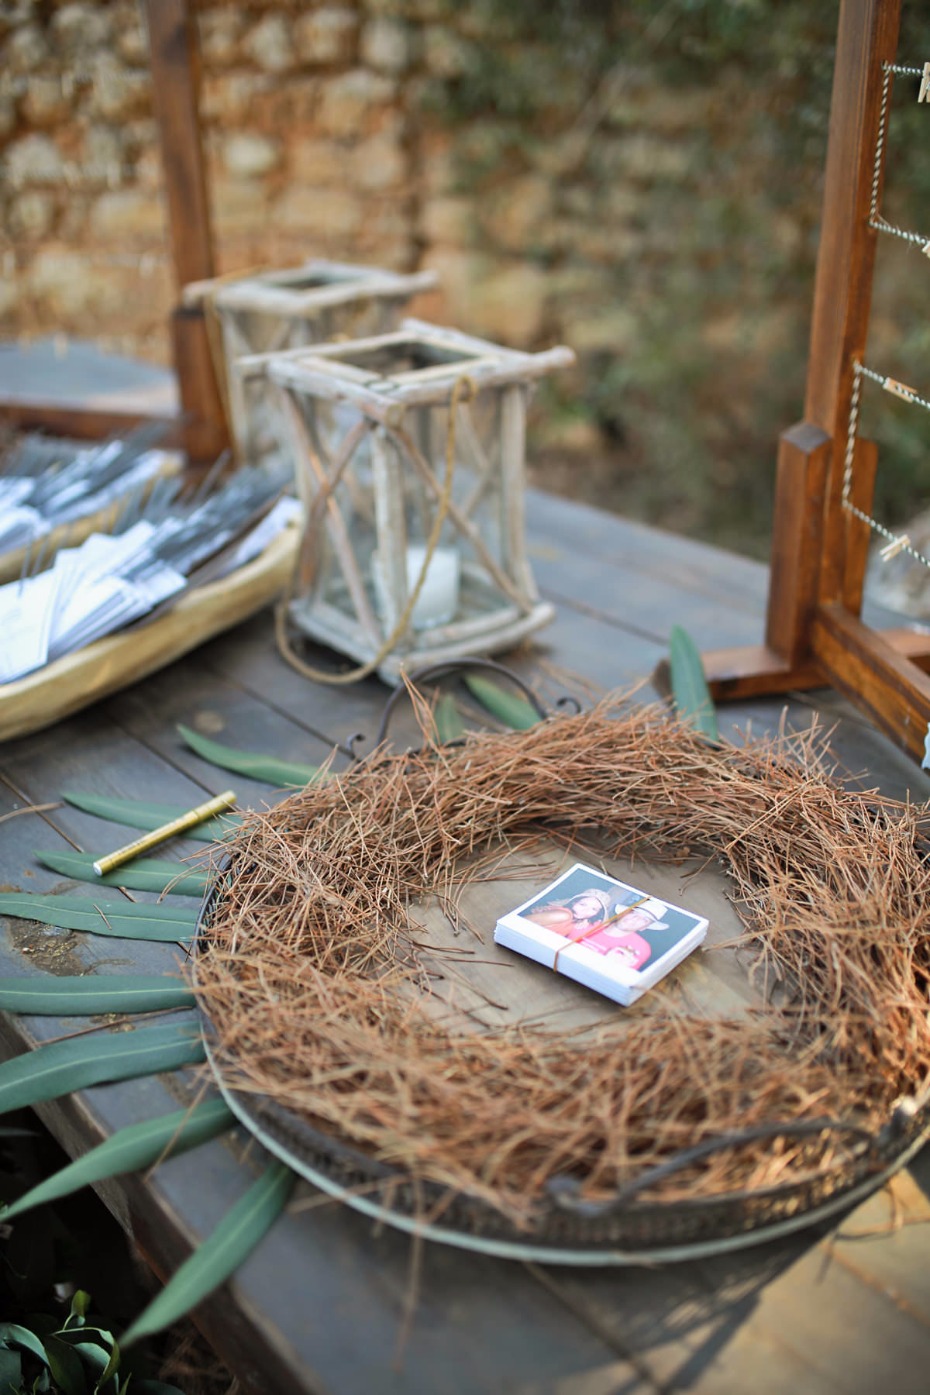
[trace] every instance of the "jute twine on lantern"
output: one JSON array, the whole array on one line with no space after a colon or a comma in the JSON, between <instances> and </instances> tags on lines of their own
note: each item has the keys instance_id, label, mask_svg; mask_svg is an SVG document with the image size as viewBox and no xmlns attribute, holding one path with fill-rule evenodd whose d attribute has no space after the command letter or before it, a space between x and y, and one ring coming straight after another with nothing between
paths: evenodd
<instances>
[{"instance_id":1,"label":"jute twine on lantern","mask_svg":"<svg viewBox=\"0 0 930 1395\"><path fill-rule=\"evenodd\" d=\"M661 710L606 703L585 714L550 719L522 733L470 735L463 744L378 759L309 786L268 812L250 814L232 842L203 928L193 977L220 1078L231 1091L281 1108L312 1131L428 1201L435 1215L463 1198L514 1234L545 1235L567 1206L596 1216L627 1195L654 1207L759 1195L846 1168L886 1134L898 1100L921 1092L930 1066L930 880L918 808L840 787L825 770L822 741L814 735L783 736L763 744L713 747ZM620 1008L594 1031L565 1032L555 1020L464 1032L430 1009L431 982L413 912L431 894L453 911L459 889L509 857L527 861L542 833L609 855L636 853L664 860L714 858L723 866L751 948L755 983L770 988L757 1011L709 1020L689 1012L669 977L648 993L649 1012Z\"/></svg>"}]
</instances>

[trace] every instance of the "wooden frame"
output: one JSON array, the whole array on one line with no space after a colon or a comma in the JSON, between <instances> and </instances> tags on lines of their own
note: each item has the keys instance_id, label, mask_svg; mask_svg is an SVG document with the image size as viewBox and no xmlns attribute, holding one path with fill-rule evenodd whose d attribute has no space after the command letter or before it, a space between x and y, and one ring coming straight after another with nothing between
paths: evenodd
<instances>
[{"instance_id":1,"label":"wooden frame","mask_svg":"<svg viewBox=\"0 0 930 1395\"><path fill-rule=\"evenodd\" d=\"M843 504L844 471L856 362L862 362L866 346L877 235L873 213L881 188L881 170L876 174L876 143L880 124L883 65L895 62L901 0L842 0L832 98L821 238L817 264L804 419L781 435L778 456L770 588L764 646L704 654L705 669L714 698L737 698L828 684L845 694L912 755L923 756L930 714L930 640L910 630L874 631L860 619L870 526ZM870 510L877 459L875 445L856 441L851 502L864 515Z\"/></svg>"},{"instance_id":2,"label":"wooden frame","mask_svg":"<svg viewBox=\"0 0 930 1395\"><path fill-rule=\"evenodd\" d=\"M214 252L198 109L199 53L189 0L145 0L151 59L153 99L160 136L168 211L169 231L178 298L187 282L214 276ZM204 309L179 304L171 316L172 352L180 402L181 415L164 417L167 429L163 444L181 447L195 461L213 460L228 443L228 432L213 365ZM142 404L122 408L98 406L83 407L46 398L0 397L0 417L19 427L48 430L59 434L91 439L128 430L142 422L159 418Z\"/></svg>"}]
</instances>

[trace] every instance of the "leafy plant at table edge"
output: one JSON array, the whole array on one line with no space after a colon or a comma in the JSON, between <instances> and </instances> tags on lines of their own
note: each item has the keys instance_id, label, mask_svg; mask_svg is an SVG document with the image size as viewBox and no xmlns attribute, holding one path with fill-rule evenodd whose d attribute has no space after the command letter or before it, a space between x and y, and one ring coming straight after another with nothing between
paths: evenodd
<instances>
[{"instance_id":1,"label":"leafy plant at table edge","mask_svg":"<svg viewBox=\"0 0 930 1395\"><path fill-rule=\"evenodd\" d=\"M131 1370L120 1380L122 1359L118 1343L110 1332L89 1315L91 1297L79 1289L72 1297L69 1314L64 1321L46 1314L33 1314L19 1322L0 1322L0 1392L4 1395L27 1395L44 1392L59 1392L63 1395L129 1395L130 1389L133 1395L184 1395L177 1387L145 1378L135 1379L136 1372Z\"/></svg>"}]
</instances>

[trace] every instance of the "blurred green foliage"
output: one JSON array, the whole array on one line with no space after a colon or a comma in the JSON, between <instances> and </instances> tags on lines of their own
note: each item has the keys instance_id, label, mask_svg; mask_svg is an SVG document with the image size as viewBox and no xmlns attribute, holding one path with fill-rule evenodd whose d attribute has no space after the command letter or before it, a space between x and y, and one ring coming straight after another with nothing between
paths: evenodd
<instances>
[{"instance_id":1,"label":"blurred green foliage","mask_svg":"<svg viewBox=\"0 0 930 1395\"><path fill-rule=\"evenodd\" d=\"M423 90L432 115L455 129L458 191L480 203L516 175L552 168L553 151L566 132L583 134L576 157L556 171L553 222L591 210L591 221L618 228L618 252L601 258L601 298L628 311L636 330L626 345L582 347L579 369L568 382L546 384L537 415L550 425L583 421L596 428L612 463L609 487L598 471L598 503L761 556L767 553L777 436L801 416L839 5L796 0L550 0L473 0L460 75ZM930 266L916 248L881 237L868 359L930 397L930 378L923 376ZM916 80L899 78L894 88L883 211L892 220L930 233L930 106L916 104ZM921 508L928 481L925 464L930 418L917 408L882 413L885 399L867 420L882 447L875 513L891 526ZM930 9L905 0L897 61L918 67L930 52ZM580 240L575 246L540 236L523 254L565 281L590 258ZM566 337L586 309L552 292L547 339ZM611 213L606 190L630 191L626 220ZM652 144L636 166L625 155L645 131Z\"/></svg>"}]
</instances>

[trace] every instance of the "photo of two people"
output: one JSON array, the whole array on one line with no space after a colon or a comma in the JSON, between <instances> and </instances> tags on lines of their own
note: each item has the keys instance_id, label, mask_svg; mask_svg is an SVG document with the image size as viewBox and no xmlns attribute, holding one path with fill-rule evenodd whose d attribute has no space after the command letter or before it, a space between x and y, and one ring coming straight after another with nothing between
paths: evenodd
<instances>
[{"instance_id":1,"label":"photo of two people","mask_svg":"<svg viewBox=\"0 0 930 1395\"><path fill-rule=\"evenodd\" d=\"M659 961L685 937L693 934L700 918L657 899L644 892L583 866L576 866L515 912L521 918L563 936L568 943L581 945L599 955L609 956L612 963L640 972Z\"/></svg>"}]
</instances>

